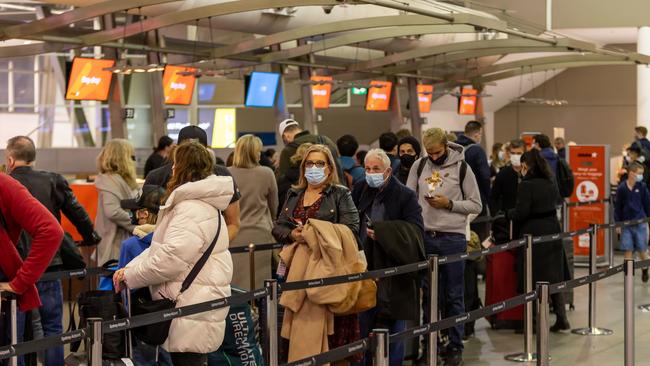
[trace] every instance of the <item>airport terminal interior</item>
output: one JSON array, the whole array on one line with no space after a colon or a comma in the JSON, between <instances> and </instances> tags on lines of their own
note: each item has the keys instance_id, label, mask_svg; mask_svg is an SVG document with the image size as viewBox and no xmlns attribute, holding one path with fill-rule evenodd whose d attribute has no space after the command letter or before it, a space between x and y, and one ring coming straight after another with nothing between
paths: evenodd
<instances>
[{"instance_id":1,"label":"airport terminal interior","mask_svg":"<svg viewBox=\"0 0 650 366\"><path fill-rule=\"evenodd\" d=\"M533 365L644 365L650 356L650 290L647 273L650 201L650 2L637 0L223 0L0 0L0 257L0 280L2 300L0 356L1 365L211 365ZM158 344L142 335L168 309L153 307L131 314L126 294L137 288L145 289L145 306L159 297L176 299L171 308L204 303L205 307L180 310ZM38 237L46 225L35 212L23 216L10 204L20 191L37 199L17 203L18 207L41 207L63 236ZM99 333L87 319L98 317L105 324ZM211 183L201 197L187 191ZM52 238L58 239L47 255L40 252ZM116 314L100 312L105 300ZM187 243L202 239L199 250ZM305 269L294 263L304 255ZM135 255L125 248L140 244Z\"/></svg>"}]
</instances>

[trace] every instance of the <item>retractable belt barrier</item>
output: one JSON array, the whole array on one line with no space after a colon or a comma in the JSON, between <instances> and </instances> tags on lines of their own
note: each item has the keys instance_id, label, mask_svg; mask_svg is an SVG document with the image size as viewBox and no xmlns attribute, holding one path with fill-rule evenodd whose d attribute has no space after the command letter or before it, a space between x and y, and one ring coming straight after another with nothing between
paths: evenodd
<instances>
[{"instance_id":1,"label":"retractable belt barrier","mask_svg":"<svg viewBox=\"0 0 650 366\"><path fill-rule=\"evenodd\" d=\"M223 308L233 305L247 303L253 300L267 297L269 293L268 287L215 300L168 310L135 316L128 318L102 322L102 334L117 332L191 315ZM428 334L499 313L535 300L538 296L537 291L532 291L486 307L428 324L412 328L390 336L391 343ZM419 271L429 267L429 262L423 261L402 266L342 276L284 283L278 286L283 291L290 291L357 281L389 277ZM78 341L89 335L89 328L84 328L54 336L0 347L0 360L36 352L57 346ZM370 339L366 338L312 357L286 364L288 366L314 365L333 362L370 349ZM562 292L607 278L624 271L624 265L618 265L603 271L579 278L550 285L549 290L551 294ZM520 239L478 251L442 257L438 259L438 264L447 264L513 249L526 245L526 239ZM103 268L92 268L83 270L52 272L44 274L40 281L99 275L109 275L113 273ZM594 227L586 229L531 238L534 244L549 242L594 232ZM650 218L645 218L597 226L598 229L610 229L650 222ZM268 250L282 248L280 243L255 245L257 250ZM634 268L645 268L650 266L650 259L634 263ZM249 251L249 247L231 248L232 253L245 253Z\"/></svg>"}]
</instances>

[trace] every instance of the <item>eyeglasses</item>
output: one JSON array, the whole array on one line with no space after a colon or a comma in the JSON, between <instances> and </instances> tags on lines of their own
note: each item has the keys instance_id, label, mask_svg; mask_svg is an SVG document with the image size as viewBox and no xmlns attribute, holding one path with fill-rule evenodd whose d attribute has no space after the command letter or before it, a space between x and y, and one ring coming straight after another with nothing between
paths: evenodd
<instances>
[{"instance_id":1,"label":"eyeglasses","mask_svg":"<svg viewBox=\"0 0 650 366\"><path fill-rule=\"evenodd\" d=\"M307 160L305 163L305 167L307 168L311 168L315 167L319 168L323 168L328 165L327 164L325 161L315 161Z\"/></svg>"}]
</instances>

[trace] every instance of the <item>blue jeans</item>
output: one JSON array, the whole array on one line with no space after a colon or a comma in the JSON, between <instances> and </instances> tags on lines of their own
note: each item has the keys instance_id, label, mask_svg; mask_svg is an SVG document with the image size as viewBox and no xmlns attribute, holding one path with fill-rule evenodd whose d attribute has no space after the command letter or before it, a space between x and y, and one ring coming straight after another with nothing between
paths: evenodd
<instances>
[{"instance_id":1,"label":"blue jeans","mask_svg":"<svg viewBox=\"0 0 650 366\"><path fill-rule=\"evenodd\" d=\"M464 296L464 280L465 262L462 261L453 263L440 265L439 269L438 288L438 298L439 310L442 315L442 319L465 313ZM466 252L467 247L466 236L463 234L446 234L442 236L433 236L429 233L425 233L425 240L427 251L427 255L436 255L441 256L452 255ZM463 345L462 340L464 333L464 325L461 324L449 329L450 346L459 350L463 350ZM430 321L429 311L430 285L427 275L423 282L424 299L423 297L424 317L426 323Z\"/></svg>"},{"instance_id":2,"label":"blue jeans","mask_svg":"<svg viewBox=\"0 0 650 366\"><path fill-rule=\"evenodd\" d=\"M41 299L42 305L38 310L40 314L42 328L44 337L59 335L63 333L62 317L63 307L63 298L61 280L38 282L36 285ZM64 366L64 355L63 346L58 346L45 350L44 355L44 364L48 366Z\"/></svg>"},{"instance_id":3,"label":"blue jeans","mask_svg":"<svg viewBox=\"0 0 650 366\"><path fill-rule=\"evenodd\" d=\"M398 320L382 319L378 317L380 310L377 306L374 308L359 314L360 329L362 338L367 338L373 329L388 329L391 335L406 330L406 320ZM400 366L403 364L405 349L405 345L404 341L399 341L401 342L390 343L389 348L389 362L390 366ZM365 358L365 365L372 365L372 357L370 353L366 353Z\"/></svg>"}]
</instances>

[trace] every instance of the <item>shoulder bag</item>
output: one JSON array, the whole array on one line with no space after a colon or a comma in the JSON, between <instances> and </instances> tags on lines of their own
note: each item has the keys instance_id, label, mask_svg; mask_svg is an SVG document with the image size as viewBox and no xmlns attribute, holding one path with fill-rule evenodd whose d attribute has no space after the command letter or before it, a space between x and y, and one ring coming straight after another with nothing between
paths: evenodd
<instances>
[{"instance_id":1,"label":"shoulder bag","mask_svg":"<svg viewBox=\"0 0 650 366\"><path fill-rule=\"evenodd\" d=\"M155 312L173 309L176 307L176 301L171 299L165 298L153 301L148 286L134 291L131 295L131 311L134 316ZM167 340L172 320L152 324L132 329L136 338L149 345L158 346L163 344ZM208 248L199 259L183 282L178 296L188 289L199 273L209 258L216 244L221 231L221 214L219 211L218 227L217 232L212 242Z\"/></svg>"}]
</instances>

